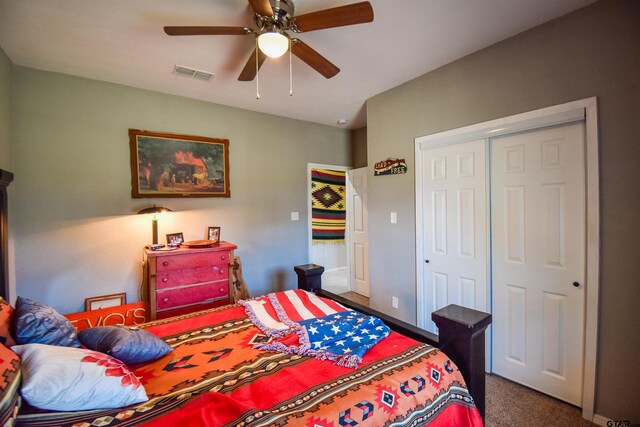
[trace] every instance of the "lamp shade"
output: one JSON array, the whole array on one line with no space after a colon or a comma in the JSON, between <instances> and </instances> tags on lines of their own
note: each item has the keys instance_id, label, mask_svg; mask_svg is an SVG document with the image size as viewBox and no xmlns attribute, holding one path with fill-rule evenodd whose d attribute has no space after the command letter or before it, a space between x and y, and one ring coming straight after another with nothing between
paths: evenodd
<instances>
[{"instance_id":1,"label":"lamp shade","mask_svg":"<svg viewBox=\"0 0 640 427\"><path fill-rule=\"evenodd\" d=\"M288 38L284 35L278 32L265 32L258 37L258 45L261 51L266 55L272 58L277 58L283 55L287 51L289 46L289 42Z\"/></svg>"},{"instance_id":2,"label":"lamp shade","mask_svg":"<svg viewBox=\"0 0 640 427\"><path fill-rule=\"evenodd\" d=\"M172 210L168 208L164 207L160 207L153 205L154 206L143 209L138 212L138 214L156 214L164 212L171 212Z\"/></svg>"}]
</instances>

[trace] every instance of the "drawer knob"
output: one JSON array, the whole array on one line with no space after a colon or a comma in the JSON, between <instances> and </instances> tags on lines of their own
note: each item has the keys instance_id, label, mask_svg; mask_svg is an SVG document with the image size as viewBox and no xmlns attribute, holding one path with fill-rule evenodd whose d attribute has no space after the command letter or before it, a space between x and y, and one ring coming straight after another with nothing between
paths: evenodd
<instances>
[{"instance_id":1,"label":"drawer knob","mask_svg":"<svg viewBox=\"0 0 640 427\"><path fill-rule=\"evenodd\" d=\"M226 256L222 255L221 258L221 260L225 260L226 258Z\"/></svg>"},{"instance_id":2,"label":"drawer knob","mask_svg":"<svg viewBox=\"0 0 640 427\"><path fill-rule=\"evenodd\" d=\"M166 297L164 299L163 297L163 302L166 303L170 300L168 299L170 298Z\"/></svg>"},{"instance_id":3,"label":"drawer knob","mask_svg":"<svg viewBox=\"0 0 640 427\"><path fill-rule=\"evenodd\" d=\"M166 283L168 280L168 279L169 278L165 277L161 280Z\"/></svg>"},{"instance_id":4,"label":"drawer knob","mask_svg":"<svg viewBox=\"0 0 640 427\"><path fill-rule=\"evenodd\" d=\"M222 269L220 269L219 272L220 274L224 274L224 270Z\"/></svg>"},{"instance_id":5,"label":"drawer knob","mask_svg":"<svg viewBox=\"0 0 640 427\"><path fill-rule=\"evenodd\" d=\"M220 290L221 293L224 292L224 287L221 287Z\"/></svg>"},{"instance_id":6,"label":"drawer knob","mask_svg":"<svg viewBox=\"0 0 640 427\"><path fill-rule=\"evenodd\" d=\"M163 264L163 266L168 266L169 264L169 262L168 261L164 261Z\"/></svg>"}]
</instances>

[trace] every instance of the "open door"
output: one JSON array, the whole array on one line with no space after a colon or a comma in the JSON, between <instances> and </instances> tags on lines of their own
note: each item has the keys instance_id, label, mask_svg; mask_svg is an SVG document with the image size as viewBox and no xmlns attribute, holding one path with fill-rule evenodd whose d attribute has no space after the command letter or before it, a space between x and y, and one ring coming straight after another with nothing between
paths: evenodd
<instances>
[{"instance_id":1,"label":"open door","mask_svg":"<svg viewBox=\"0 0 640 427\"><path fill-rule=\"evenodd\" d=\"M368 242L368 223L367 200L367 167L347 171L347 247L348 271L350 290L364 296L369 297L369 265Z\"/></svg>"}]
</instances>

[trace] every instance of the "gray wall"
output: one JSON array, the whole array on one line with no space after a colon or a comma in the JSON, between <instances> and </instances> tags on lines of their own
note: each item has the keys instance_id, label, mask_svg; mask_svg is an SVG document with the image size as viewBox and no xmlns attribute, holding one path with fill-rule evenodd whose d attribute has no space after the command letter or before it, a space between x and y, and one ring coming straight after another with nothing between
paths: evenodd
<instances>
[{"instance_id":1,"label":"gray wall","mask_svg":"<svg viewBox=\"0 0 640 427\"><path fill-rule=\"evenodd\" d=\"M351 134L352 142L352 153L353 167L356 168L367 167L367 129L368 128L364 127L359 129L353 130Z\"/></svg>"},{"instance_id":2,"label":"gray wall","mask_svg":"<svg viewBox=\"0 0 640 427\"><path fill-rule=\"evenodd\" d=\"M175 211L159 220L159 239L164 242L166 233L183 232L186 240L203 239L207 226L221 226L221 238L238 245L245 279L253 296L295 286L294 265L307 262L307 189L306 162L346 165L350 163L350 131L277 117L113 84L14 66L12 84L12 143L14 182L12 186L10 224L15 245L15 280L18 295L40 300L63 312L80 311L86 297L126 291L130 301L138 300L138 288L141 278L142 247L151 242L151 222L148 216L134 214L140 209L155 204L167 206ZM230 139L231 198L161 199L132 199L128 128ZM290 221L290 211L300 211L300 221Z\"/></svg>"},{"instance_id":3,"label":"gray wall","mask_svg":"<svg viewBox=\"0 0 640 427\"><path fill-rule=\"evenodd\" d=\"M10 144L10 100L12 67L12 63L6 55L4 51L0 47L0 169L11 171Z\"/></svg>"},{"instance_id":4,"label":"gray wall","mask_svg":"<svg viewBox=\"0 0 640 427\"><path fill-rule=\"evenodd\" d=\"M475 53L370 99L367 104L368 121L369 192L371 300L374 307L412 322L416 322L414 194L413 173L387 177L373 177L372 164L388 157L407 158L409 171L414 171L414 138L420 136L593 96L598 96L599 118L601 191L601 278L596 413L611 419L640 423L640 407L637 396L640 389L640 371L637 362L640 351L640 325L637 314L640 297L640 170L638 166L640 158L640 2L631 0L617 0L600 2ZM390 287L400 299L400 310L391 309ZM398 211L398 225L389 224L389 211Z\"/></svg>"}]
</instances>

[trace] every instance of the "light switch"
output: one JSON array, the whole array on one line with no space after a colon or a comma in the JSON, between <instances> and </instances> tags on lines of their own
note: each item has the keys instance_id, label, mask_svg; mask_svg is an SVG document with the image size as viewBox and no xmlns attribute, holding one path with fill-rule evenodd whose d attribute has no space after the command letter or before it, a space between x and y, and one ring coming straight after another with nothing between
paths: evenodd
<instances>
[{"instance_id":1,"label":"light switch","mask_svg":"<svg viewBox=\"0 0 640 427\"><path fill-rule=\"evenodd\" d=\"M299 219L299 212L291 212L291 221L298 221Z\"/></svg>"},{"instance_id":2,"label":"light switch","mask_svg":"<svg viewBox=\"0 0 640 427\"><path fill-rule=\"evenodd\" d=\"M390 221L392 224L396 224L397 222L397 213L395 212L391 212L390 217Z\"/></svg>"}]
</instances>

